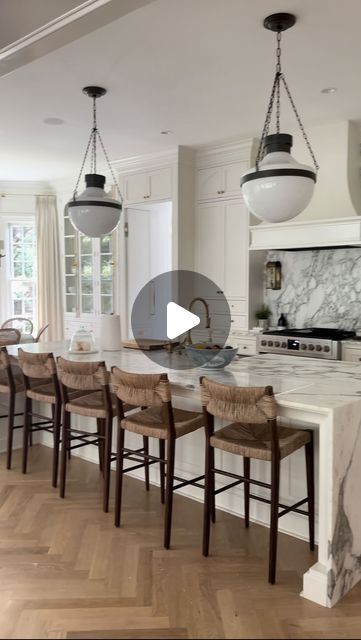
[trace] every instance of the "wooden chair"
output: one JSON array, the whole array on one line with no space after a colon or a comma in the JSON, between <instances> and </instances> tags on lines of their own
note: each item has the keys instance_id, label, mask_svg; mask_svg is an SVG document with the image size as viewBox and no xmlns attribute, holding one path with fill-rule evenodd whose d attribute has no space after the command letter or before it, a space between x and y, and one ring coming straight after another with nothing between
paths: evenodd
<instances>
[{"instance_id":1,"label":"wooden chair","mask_svg":"<svg viewBox=\"0 0 361 640\"><path fill-rule=\"evenodd\" d=\"M116 404L114 395L110 392L109 381L109 375L104 362L73 362L58 356L57 361L58 375L62 397L63 409L60 488L60 497L65 498L67 464L67 453L74 449L90 445L96 445L99 450L99 465L104 477L103 494L103 510L107 513L109 506L110 472L112 436L112 422L116 412ZM77 429L71 426L71 414L97 419L97 430L91 432L87 430ZM81 396L73 397L74 390L80 392ZM136 408L127 406L125 411Z\"/></svg>"},{"instance_id":2,"label":"wooden chair","mask_svg":"<svg viewBox=\"0 0 361 640\"><path fill-rule=\"evenodd\" d=\"M41 327L38 332L34 340L35 343L39 342L39 340L42 335L46 330L49 326L49 323L47 323Z\"/></svg>"},{"instance_id":3,"label":"wooden chair","mask_svg":"<svg viewBox=\"0 0 361 640\"><path fill-rule=\"evenodd\" d=\"M192 485L204 488L198 482L204 478L203 475L190 480L186 480L174 476L175 448L176 441L179 437L195 431L203 426L204 420L201 413L172 408L170 385L166 374L139 374L127 373L116 367L112 367L111 376L113 390L117 398L117 411L118 419L117 442L116 492L115 503L115 525L120 526L123 474L130 470L142 467L147 467L158 462L160 466L161 502L165 504L164 548L170 547L173 497L173 493L177 488ZM124 446L126 430L147 438L152 437L159 440L159 457L149 455L148 447L144 450L132 450ZM140 405L143 410L129 415L125 417L125 403ZM133 467L124 468L123 463L128 459L140 463ZM167 456L165 456L165 442L167 442ZM178 485L174 486L174 480L180 481Z\"/></svg>"},{"instance_id":4,"label":"wooden chair","mask_svg":"<svg viewBox=\"0 0 361 640\"><path fill-rule=\"evenodd\" d=\"M19 329L20 333L33 334L33 322L29 318L23 317L14 317L10 318L3 323L1 327L3 329L8 328L12 328Z\"/></svg>"},{"instance_id":5,"label":"wooden chair","mask_svg":"<svg viewBox=\"0 0 361 640\"><path fill-rule=\"evenodd\" d=\"M0 331L0 346L3 346L17 344L19 343L21 338L21 334L19 330L18 329L10 328L1 328Z\"/></svg>"},{"instance_id":6,"label":"wooden chair","mask_svg":"<svg viewBox=\"0 0 361 640\"><path fill-rule=\"evenodd\" d=\"M61 418L61 397L54 357L52 353L35 354L24 351L19 347L18 354L19 364L23 373L25 394L23 448L22 473L27 473L28 453L28 445L32 434L39 431L45 431L53 434L53 454L52 477L52 486L57 487ZM52 418L33 411L33 401L37 401L51 406ZM38 421L33 421L34 416Z\"/></svg>"},{"instance_id":7,"label":"wooden chair","mask_svg":"<svg viewBox=\"0 0 361 640\"><path fill-rule=\"evenodd\" d=\"M0 392L1 396L6 395L8 399L6 405L7 413L0 416L0 418L8 418L7 447L7 453L6 468L10 470L12 459L13 437L13 430L23 428L23 424L14 426L15 417L22 416L24 412L15 413L15 408L16 394L20 393L24 391L23 378L21 370L18 366L16 359L8 354L6 347L4 345L0 350Z\"/></svg>"},{"instance_id":8,"label":"wooden chair","mask_svg":"<svg viewBox=\"0 0 361 640\"><path fill-rule=\"evenodd\" d=\"M250 498L271 504L269 563L269 582L274 585L276 573L278 518L292 511L309 516L309 539L310 549L314 550L314 495L313 438L312 431L295 429L277 423L277 405L271 386L246 388L224 385L203 377L201 381L201 396L206 427L206 471L203 540L203 555L208 557L209 549L210 525L213 496L244 482L244 498L245 526L249 527L249 506ZM280 461L284 458L305 445L307 485L307 497L290 506L279 504ZM243 457L243 476L215 468L214 455L215 448ZM251 458L271 462L271 483L260 482L250 477L250 462ZM250 493L250 484L271 489L271 500ZM233 480L229 485L216 490L214 477L216 473L229 477ZM214 432L214 417L233 422ZM309 503L307 512L299 508L305 503Z\"/></svg>"}]
</instances>

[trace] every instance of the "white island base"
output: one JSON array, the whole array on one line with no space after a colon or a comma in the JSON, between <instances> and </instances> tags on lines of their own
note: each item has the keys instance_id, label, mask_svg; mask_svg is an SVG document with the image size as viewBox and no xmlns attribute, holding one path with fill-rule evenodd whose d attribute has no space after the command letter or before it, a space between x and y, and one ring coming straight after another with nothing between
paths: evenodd
<instances>
[{"instance_id":1,"label":"white island base","mask_svg":"<svg viewBox=\"0 0 361 640\"><path fill-rule=\"evenodd\" d=\"M318 489L318 536L318 561L304 574L302 596L326 607L333 607L361 578L361 365L357 364L269 354L236 360L226 369L214 372L203 369L177 370L169 368L168 373L172 386L174 405L200 409L199 390L199 376L205 374L220 382L242 386L273 386L280 409L281 417L315 430ZM108 366L115 365L128 371L139 372L155 372L177 364L177 359L185 356L164 354L164 366L155 365L141 351L125 350L78 356L68 355L66 343L40 343L22 346L32 352L50 352L74 360L105 360ZM187 478L204 473L204 434L200 431L183 438L177 442L176 461L176 474ZM303 451L298 451L281 463L281 503L291 504L305 496L305 472ZM289 514L279 520L279 530L307 540L307 519L297 514ZM242 516L242 488L237 488L221 494L217 503L217 507ZM216 464L231 471L240 469L240 458L219 451L220 457ZM269 525L269 510L261 503L256 502L252 507L251 519ZM252 461L252 475L262 480L269 478L269 465L260 461ZM203 500L202 492L193 487L182 493L198 500ZM97 460L94 448L87 447L81 450L87 459ZM151 466L151 481L158 484L158 472ZM18 347L9 347L9 351L15 355ZM129 434L129 445L132 446L134 434ZM42 441L47 444L45 433ZM84 426L85 418L79 418Z\"/></svg>"}]
</instances>

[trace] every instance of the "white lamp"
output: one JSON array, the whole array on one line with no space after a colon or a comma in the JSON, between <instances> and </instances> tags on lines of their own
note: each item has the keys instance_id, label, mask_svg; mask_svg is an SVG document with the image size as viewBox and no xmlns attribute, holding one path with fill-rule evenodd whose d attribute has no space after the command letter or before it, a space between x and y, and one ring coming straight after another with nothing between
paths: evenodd
<instances>
[{"instance_id":1,"label":"white lamp","mask_svg":"<svg viewBox=\"0 0 361 640\"><path fill-rule=\"evenodd\" d=\"M281 69L281 50L280 46L281 32L293 26L296 21L295 15L284 13L279 13L267 17L263 23L266 28L277 32L277 57L276 72L273 84L265 121L256 159L256 166L242 176L241 181L242 192L248 209L257 217L262 220L273 223L281 222L292 219L304 210L311 200L317 175L318 166L283 73ZM314 168L307 165L300 164L291 156L292 136L284 133L280 133L280 86L281 80L289 99L314 164ZM269 130L275 99L276 101L276 133L269 136Z\"/></svg>"},{"instance_id":2,"label":"white lamp","mask_svg":"<svg viewBox=\"0 0 361 640\"><path fill-rule=\"evenodd\" d=\"M106 90L100 87L84 87L83 92L93 99L93 125L83 161L81 167L73 197L67 204L65 208L74 227L83 234L90 237L98 237L111 233L119 223L122 209L122 199L119 187L108 159L103 142L97 127L96 116L96 99L105 94ZM117 189L119 200L112 198L105 193L104 188L106 177L96 172L96 142L98 137L115 185ZM77 191L84 165L91 147L91 173L85 175L86 189L78 196Z\"/></svg>"}]
</instances>

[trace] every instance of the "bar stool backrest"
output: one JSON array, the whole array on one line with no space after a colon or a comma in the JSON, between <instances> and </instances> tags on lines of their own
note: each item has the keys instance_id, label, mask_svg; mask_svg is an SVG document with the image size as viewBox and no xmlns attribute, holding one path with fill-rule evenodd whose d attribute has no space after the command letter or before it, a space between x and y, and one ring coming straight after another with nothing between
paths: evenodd
<instances>
[{"instance_id":1,"label":"bar stool backrest","mask_svg":"<svg viewBox=\"0 0 361 640\"><path fill-rule=\"evenodd\" d=\"M33 353L27 352L20 348L19 347L18 354L19 363L24 376L30 379L34 378L37 379L48 379L55 375L56 375L56 366L54 357L52 353Z\"/></svg>"},{"instance_id":2,"label":"bar stool backrest","mask_svg":"<svg viewBox=\"0 0 361 640\"><path fill-rule=\"evenodd\" d=\"M0 385L3 386L3 392L6 392L6 388L7 386L9 391L15 393L15 386L13 373L12 369L12 365L18 367L17 361L14 357L9 355L5 346L0 348L0 370L5 372L7 379L6 383L4 379Z\"/></svg>"},{"instance_id":3,"label":"bar stool backrest","mask_svg":"<svg viewBox=\"0 0 361 640\"><path fill-rule=\"evenodd\" d=\"M244 387L230 386L218 383L205 377L200 379L201 385L201 400L203 406L209 414L222 419L244 423L262 424L271 421L276 421L277 417L277 404L273 392L272 386L260 387Z\"/></svg>"},{"instance_id":4,"label":"bar stool backrest","mask_svg":"<svg viewBox=\"0 0 361 640\"><path fill-rule=\"evenodd\" d=\"M57 357L57 364L58 377L63 386L69 389L76 390L80 390L92 392L101 390L109 384L110 377L106 367L105 362L76 362L67 360L61 357Z\"/></svg>"},{"instance_id":5,"label":"bar stool backrest","mask_svg":"<svg viewBox=\"0 0 361 640\"><path fill-rule=\"evenodd\" d=\"M117 397L124 403L136 406L150 407L155 406L160 406L164 403L171 403L171 393L170 386L167 374L138 374L125 372L114 366L111 370L111 379L113 390Z\"/></svg>"},{"instance_id":6,"label":"bar stool backrest","mask_svg":"<svg viewBox=\"0 0 361 640\"><path fill-rule=\"evenodd\" d=\"M0 331L0 346L10 345L19 343L21 338L21 334L19 330L14 328L1 328Z\"/></svg>"}]
</instances>

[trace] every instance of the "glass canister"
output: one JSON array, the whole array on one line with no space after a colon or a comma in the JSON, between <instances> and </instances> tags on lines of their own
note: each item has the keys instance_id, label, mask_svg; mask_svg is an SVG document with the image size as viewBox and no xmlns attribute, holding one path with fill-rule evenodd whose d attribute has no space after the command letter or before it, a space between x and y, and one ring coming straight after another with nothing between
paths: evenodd
<instances>
[{"instance_id":1,"label":"glass canister","mask_svg":"<svg viewBox=\"0 0 361 640\"><path fill-rule=\"evenodd\" d=\"M92 331L88 330L81 326L73 335L71 339L70 344L69 351L73 353L86 353L93 352L96 350L94 338Z\"/></svg>"}]
</instances>

